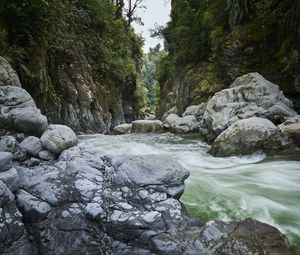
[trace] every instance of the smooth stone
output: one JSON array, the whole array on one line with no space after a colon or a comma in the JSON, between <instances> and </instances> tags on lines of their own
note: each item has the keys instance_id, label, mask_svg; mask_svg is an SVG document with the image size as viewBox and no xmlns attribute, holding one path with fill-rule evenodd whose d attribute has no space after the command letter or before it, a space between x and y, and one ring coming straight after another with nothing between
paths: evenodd
<instances>
[{"instance_id":1,"label":"smooth stone","mask_svg":"<svg viewBox=\"0 0 300 255\"><path fill-rule=\"evenodd\" d=\"M9 170L12 166L13 155L11 153L7 152L0 151L0 172L4 171Z\"/></svg>"},{"instance_id":2,"label":"smooth stone","mask_svg":"<svg viewBox=\"0 0 300 255\"><path fill-rule=\"evenodd\" d=\"M46 149L51 152L57 154L59 154L65 150L74 146L78 144L78 139L76 135L72 129L66 126L62 125L50 125L48 128L40 138L41 142Z\"/></svg>"},{"instance_id":3,"label":"smooth stone","mask_svg":"<svg viewBox=\"0 0 300 255\"><path fill-rule=\"evenodd\" d=\"M25 149L28 154L32 156L38 157L39 153L44 149L42 144L39 138L32 136L30 136L28 137L20 143L20 146Z\"/></svg>"}]
</instances>

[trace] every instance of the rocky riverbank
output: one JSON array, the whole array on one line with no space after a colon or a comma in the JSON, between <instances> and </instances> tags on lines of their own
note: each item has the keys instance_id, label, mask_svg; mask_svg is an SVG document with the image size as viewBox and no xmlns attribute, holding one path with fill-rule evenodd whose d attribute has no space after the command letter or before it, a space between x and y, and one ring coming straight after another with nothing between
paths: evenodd
<instances>
[{"instance_id":1,"label":"rocky riverbank","mask_svg":"<svg viewBox=\"0 0 300 255\"><path fill-rule=\"evenodd\" d=\"M139 131L135 128L130 128L129 124L118 126L115 130L118 134L122 134L130 132L138 132L142 133L153 132L170 132L182 134L194 133L199 135L208 142L213 144L209 152L215 156L223 156L245 155L260 152L271 154L279 153L291 150L298 150L300 147L299 139L300 131L300 117L294 110L292 102L286 98L278 86L268 81L258 73L249 73L236 79L229 88L216 93L207 103L188 107L183 114L182 117L178 116L176 108L172 108L163 115L162 122L150 120L132 122L132 126L140 125ZM160 128L154 129L149 127L154 125Z\"/></svg>"},{"instance_id":2,"label":"rocky riverbank","mask_svg":"<svg viewBox=\"0 0 300 255\"><path fill-rule=\"evenodd\" d=\"M67 126L49 124L46 117L40 113L30 95L20 87L8 85L0 87L0 254L6 255L29 254L165 254L255 254L259 253L276 254L292 254L285 237L276 228L249 218L239 222L229 222L213 221L202 223L190 217L179 200L184 190L184 181L190 175L176 160L163 156L150 155L146 156L125 156L113 157L92 147L78 147L76 134ZM151 131L161 131L162 125L156 120L151 127ZM139 125L135 128L139 130Z\"/></svg>"}]
</instances>

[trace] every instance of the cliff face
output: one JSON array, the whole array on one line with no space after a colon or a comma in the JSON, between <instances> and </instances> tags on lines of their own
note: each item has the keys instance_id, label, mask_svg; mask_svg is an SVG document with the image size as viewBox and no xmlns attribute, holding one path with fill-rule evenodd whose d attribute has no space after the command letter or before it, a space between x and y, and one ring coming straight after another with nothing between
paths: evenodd
<instances>
[{"instance_id":1,"label":"cliff face","mask_svg":"<svg viewBox=\"0 0 300 255\"><path fill-rule=\"evenodd\" d=\"M122 18L117 18L115 14L115 7L108 1L101 2L92 0L81 3L74 1L63 1L59 2L52 0L44 6L44 1L38 1L40 5L36 5L30 0L26 0L24 5L16 0L10 4L6 4L0 13L2 23L0 27L5 31L5 46L0 47L0 53L9 59L17 71L22 85L33 97L37 105L48 118L50 123L66 124L78 132L107 132L116 125L134 119L138 114L137 104L138 100L135 95L137 77L140 69L139 64L141 53L141 41L126 24Z\"/></svg>"},{"instance_id":2,"label":"cliff face","mask_svg":"<svg viewBox=\"0 0 300 255\"><path fill-rule=\"evenodd\" d=\"M287 2L275 4L276 0L268 4L263 1L257 1L251 5L251 11L245 12L238 22L231 27L228 23L233 12L242 11L237 9L229 10L230 6L226 6L226 1L212 0L208 5L203 1L199 1L197 6L194 1L181 2L177 0L172 0L171 20L164 31L164 35L169 56L165 59L169 65L164 64L160 66L164 71L160 81L160 100L157 115L161 118L165 112L174 106L178 109L178 114L182 114L187 106L205 102L216 92L229 86L239 76L252 72L259 72L267 79L279 85L287 97L292 100L297 111L300 111L300 62L299 33L297 36L297 24L300 24L300 17L299 12L295 12L293 19L290 23L286 23L286 18L296 7Z\"/></svg>"}]
</instances>

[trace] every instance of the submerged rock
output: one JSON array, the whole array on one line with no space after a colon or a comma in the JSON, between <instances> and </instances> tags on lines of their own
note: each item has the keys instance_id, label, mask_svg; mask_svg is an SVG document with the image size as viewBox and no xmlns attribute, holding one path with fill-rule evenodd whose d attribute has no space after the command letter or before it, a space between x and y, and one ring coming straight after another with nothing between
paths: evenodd
<instances>
[{"instance_id":1,"label":"submerged rock","mask_svg":"<svg viewBox=\"0 0 300 255\"><path fill-rule=\"evenodd\" d=\"M78 144L78 139L76 135L71 128L68 127L63 125L50 125L43 135L42 136L40 140L42 144L47 150L51 152L59 155L64 150L74 146Z\"/></svg>"},{"instance_id":2,"label":"submerged rock","mask_svg":"<svg viewBox=\"0 0 300 255\"><path fill-rule=\"evenodd\" d=\"M201 133L205 136L207 140L212 141L221 133L237 120L253 117L262 117L271 119L276 115L291 117L295 116L297 114L293 110L293 105L283 94L279 87L263 78L259 73L249 73L236 79L229 89L226 89L216 93L208 103L205 111L201 125Z\"/></svg>"},{"instance_id":3,"label":"submerged rock","mask_svg":"<svg viewBox=\"0 0 300 255\"><path fill-rule=\"evenodd\" d=\"M41 135L46 129L48 125L46 117L40 113L40 110L36 107L35 103L29 93L23 89L19 87L13 86L0 86L0 128L3 128L7 130L13 130L31 134Z\"/></svg>"},{"instance_id":4,"label":"submerged rock","mask_svg":"<svg viewBox=\"0 0 300 255\"><path fill-rule=\"evenodd\" d=\"M180 117L178 115L174 114L170 114L164 121L164 125L166 128L172 132L177 133L188 133L199 132L199 124L196 119L195 116L191 115Z\"/></svg>"},{"instance_id":5,"label":"submerged rock","mask_svg":"<svg viewBox=\"0 0 300 255\"><path fill-rule=\"evenodd\" d=\"M164 130L162 122L158 120L138 120L132 122L131 133L162 133Z\"/></svg>"},{"instance_id":6,"label":"submerged rock","mask_svg":"<svg viewBox=\"0 0 300 255\"><path fill-rule=\"evenodd\" d=\"M277 132L278 128L270 121L262 118L253 117L247 119L239 120L234 123L227 129L217 137L213 143L211 148L210 153L215 156L225 156L244 155L251 154L255 152L263 149L263 145L266 140L273 134Z\"/></svg>"},{"instance_id":7,"label":"submerged rock","mask_svg":"<svg viewBox=\"0 0 300 255\"><path fill-rule=\"evenodd\" d=\"M127 123L119 125L114 128L115 133L120 135L125 134L127 134L131 132L132 124L128 124Z\"/></svg>"}]
</instances>

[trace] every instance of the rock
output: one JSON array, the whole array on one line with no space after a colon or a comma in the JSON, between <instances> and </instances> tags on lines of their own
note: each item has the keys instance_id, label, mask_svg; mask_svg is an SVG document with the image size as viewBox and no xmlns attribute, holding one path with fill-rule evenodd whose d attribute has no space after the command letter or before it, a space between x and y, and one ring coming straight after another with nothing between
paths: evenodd
<instances>
[{"instance_id":1,"label":"rock","mask_svg":"<svg viewBox=\"0 0 300 255\"><path fill-rule=\"evenodd\" d=\"M76 134L74 133L72 129L66 126L62 125L50 125L40 139L43 146L49 151L56 154L59 154L66 149L67 149L73 146L77 145L78 141Z\"/></svg>"},{"instance_id":2,"label":"rock","mask_svg":"<svg viewBox=\"0 0 300 255\"><path fill-rule=\"evenodd\" d=\"M38 166L34 166L29 169L23 166L18 167L21 183L21 187L16 194L18 205L24 216L24 221L29 232L34 236L33 243L38 249L38 254L130 254L161 254L189 254L193 255L204 254L219 254L214 252L225 247L228 252L223 254L251 254L255 252L254 248L270 250L275 246L270 243L273 238L278 244L278 250L287 251L289 247L284 243L285 238L275 229L256 221L227 223L221 222L203 225L189 217L186 210L178 199L183 190L184 180L188 177L188 172L182 168L177 161L165 156L152 155L148 156L126 156L114 158L94 148L76 146L64 151L56 161L45 162ZM258 242L259 239L265 240L264 232L271 236L268 242ZM252 238L239 237L243 231ZM168 193L169 189L173 190L172 194ZM231 253L230 244L233 244Z\"/></svg>"},{"instance_id":3,"label":"rock","mask_svg":"<svg viewBox=\"0 0 300 255\"><path fill-rule=\"evenodd\" d=\"M38 156L39 158L43 160L50 161L55 159L55 155L54 155L50 152L46 150L44 150L40 152Z\"/></svg>"},{"instance_id":4,"label":"rock","mask_svg":"<svg viewBox=\"0 0 300 255\"><path fill-rule=\"evenodd\" d=\"M31 137L28 137L24 140L22 141L20 145L29 155L37 157L42 150L44 149L42 144L39 138L33 136L29 136Z\"/></svg>"},{"instance_id":5,"label":"rock","mask_svg":"<svg viewBox=\"0 0 300 255\"><path fill-rule=\"evenodd\" d=\"M164 126L172 132L177 133L188 133L199 132L199 124L196 119L195 116L191 115L185 116L181 118L175 114L170 114L164 121Z\"/></svg>"},{"instance_id":6,"label":"rock","mask_svg":"<svg viewBox=\"0 0 300 255\"><path fill-rule=\"evenodd\" d=\"M2 82L2 85L9 85L22 87L18 76L16 72L11 66L8 62L7 60L0 56L0 85Z\"/></svg>"},{"instance_id":7,"label":"rock","mask_svg":"<svg viewBox=\"0 0 300 255\"><path fill-rule=\"evenodd\" d=\"M208 103L201 124L201 133L205 136L207 140L212 141L221 133L237 120L253 117L262 117L272 119L274 115L292 117L296 115L296 112L294 112L292 103L286 98L284 96L278 86L266 80L259 73L249 73L236 79L229 89L222 90L214 95Z\"/></svg>"},{"instance_id":8,"label":"rock","mask_svg":"<svg viewBox=\"0 0 300 255\"><path fill-rule=\"evenodd\" d=\"M185 116L193 115L197 120L199 123L202 119L202 117L205 111L207 103L202 103L202 104L190 106L186 108L186 109L182 116L184 117Z\"/></svg>"},{"instance_id":9,"label":"rock","mask_svg":"<svg viewBox=\"0 0 300 255\"><path fill-rule=\"evenodd\" d=\"M223 132L217 137L213 143L211 148L210 153L215 156L227 156L242 155L251 154L255 152L263 149L263 145L266 140L273 134L277 132L278 128L270 121L262 118L253 117L251 118L239 120L233 123L228 129Z\"/></svg>"},{"instance_id":10,"label":"rock","mask_svg":"<svg viewBox=\"0 0 300 255\"><path fill-rule=\"evenodd\" d=\"M24 216L24 219L28 222L35 222L39 221L43 219L48 215L51 210L51 206L48 203L44 202L25 191L21 189L19 189L16 195L16 199L17 201L18 207Z\"/></svg>"},{"instance_id":11,"label":"rock","mask_svg":"<svg viewBox=\"0 0 300 255\"><path fill-rule=\"evenodd\" d=\"M8 152L13 154L13 158L14 160L23 161L25 160L27 155L25 150L24 150L13 136L3 136L0 141L0 151Z\"/></svg>"},{"instance_id":12,"label":"rock","mask_svg":"<svg viewBox=\"0 0 300 255\"><path fill-rule=\"evenodd\" d=\"M1 254L6 255L36 255L36 248L32 246L29 240L28 235L22 222L22 217L21 213L17 209L14 197L12 193L4 183L0 180L0 196L1 200L0 207L0 250Z\"/></svg>"},{"instance_id":13,"label":"rock","mask_svg":"<svg viewBox=\"0 0 300 255\"><path fill-rule=\"evenodd\" d=\"M279 128L278 132L277 132L269 137L264 143L264 149L267 154L273 154L282 152L287 151L296 150L294 149L300 148L300 122L290 122L288 121L278 126ZM288 123L293 123L291 124Z\"/></svg>"},{"instance_id":14,"label":"rock","mask_svg":"<svg viewBox=\"0 0 300 255\"><path fill-rule=\"evenodd\" d=\"M41 115L40 110L36 106L31 96L23 89L19 87L11 86L0 86L0 127L8 130L12 130L24 132L24 133L40 135L45 131L48 125L47 120L45 116Z\"/></svg>"},{"instance_id":15,"label":"rock","mask_svg":"<svg viewBox=\"0 0 300 255\"><path fill-rule=\"evenodd\" d=\"M122 124L115 127L114 130L115 133L120 135L125 134L127 134L131 132L131 130L132 124L130 124L124 123L126 124Z\"/></svg>"},{"instance_id":16,"label":"rock","mask_svg":"<svg viewBox=\"0 0 300 255\"><path fill-rule=\"evenodd\" d=\"M131 133L162 133L164 130L162 122L158 120L136 120L138 121L133 121L132 124Z\"/></svg>"},{"instance_id":17,"label":"rock","mask_svg":"<svg viewBox=\"0 0 300 255\"><path fill-rule=\"evenodd\" d=\"M178 110L176 106L173 107L163 114L162 119L163 122L168 116L172 114L176 114L177 115L178 114Z\"/></svg>"},{"instance_id":18,"label":"rock","mask_svg":"<svg viewBox=\"0 0 300 255\"><path fill-rule=\"evenodd\" d=\"M6 185L11 191L15 191L19 188L20 184L20 181L18 173L16 169L13 167L6 171L0 172L0 181L1 181L6 184Z\"/></svg>"},{"instance_id":19,"label":"rock","mask_svg":"<svg viewBox=\"0 0 300 255\"><path fill-rule=\"evenodd\" d=\"M13 155L11 153L0 151L0 172L8 170L12 167L12 163Z\"/></svg>"}]
</instances>

